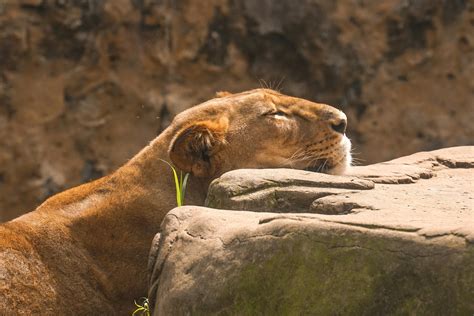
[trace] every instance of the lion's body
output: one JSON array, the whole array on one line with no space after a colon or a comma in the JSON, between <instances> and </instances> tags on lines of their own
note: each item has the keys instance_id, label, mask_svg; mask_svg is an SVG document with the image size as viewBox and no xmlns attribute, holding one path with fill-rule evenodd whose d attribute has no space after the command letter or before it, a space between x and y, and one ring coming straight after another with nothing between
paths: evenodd
<instances>
[{"instance_id":1,"label":"lion's body","mask_svg":"<svg viewBox=\"0 0 474 316\"><path fill-rule=\"evenodd\" d=\"M289 132L296 137L288 138L285 145L279 144L277 148L268 148L275 139L275 135L263 136L256 126L258 117L264 109L259 107L275 107L275 99L266 104L268 95L272 98L291 98L266 90L256 90L247 93L215 99L178 115L169 128L125 165L111 175L53 196L32 212L0 226L0 312L12 315L20 314L31 315L98 315L129 314L133 309L133 300L146 295L147 277L146 270L149 247L154 235L159 232L161 222L166 213L175 206L174 184L169 167L159 159L171 161L181 169L192 173L186 195L186 203L200 205L204 202L208 184L222 173L236 168L251 167L255 168L289 166L303 168L320 160L322 156L293 159L304 134L309 132L302 129ZM347 163L349 153L338 134L322 127L319 151L328 151L325 160L335 168L339 168L340 162ZM336 110L325 105L314 104L314 113L325 112L324 124L339 114ZM273 122L279 130L294 128L287 123ZM305 150L318 142L316 136L309 141L305 140ZM300 98L285 99L289 109ZM284 159L296 165L283 165ZM246 145L245 140L251 138L253 143ZM292 152L283 153L291 147Z\"/></svg>"},{"instance_id":2,"label":"lion's body","mask_svg":"<svg viewBox=\"0 0 474 316\"><path fill-rule=\"evenodd\" d=\"M100 279L100 271L80 243L74 240L67 228L61 221L51 221L46 217L34 214L25 216L22 221L13 222L0 229L1 248L0 261L2 266L0 274L3 279L0 283L4 282L1 289L0 309L8 315L68 315L75 311L90 315L99 314L113 314L114 309L104 295L105 289L101 288ZM45 225L44 220L48 220L49 224Z\"/></svg>"}]
</instances>

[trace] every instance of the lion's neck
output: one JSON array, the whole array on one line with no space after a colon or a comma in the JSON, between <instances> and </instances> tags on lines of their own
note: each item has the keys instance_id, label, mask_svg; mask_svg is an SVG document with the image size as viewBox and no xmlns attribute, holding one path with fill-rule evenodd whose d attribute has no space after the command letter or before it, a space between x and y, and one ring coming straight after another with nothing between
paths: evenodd
<instances>
[{"instance_id":1,"label":"lion's neck","mask_svg":"<svg viewBox=\"0 0 474 316\"><path fill-rule=\"evenodd\" d=\"M92 242L90 246L94 253L99 252L103 254L99 259L104 271L119 271L108 279L114 284L111 288L122 289L121 293L114 293L117 297L124 296L125 303L132 305L134 299L145 296L148 282L147 277L147 264L149 251L153 237L160 231L160 225L166 213L176 206L176 198L175 185L172 170L163 160L170 162L168 151L171 138L168 134L164 134L143 150L128 163L111 176L109 181L121 188L111 195L110 206L105 205L101 212L102 221L93 216L89 219L90 225L98 228L104 225L113 224L114 237L108 239L107 243L100 243ZM202 183L197 179L190 176L186 193L185 204L202 205L206 196L208 182ZM102 249L93 249L98 247Z\"/></svg>"},{"instance_id":2,"label":"lion's neck","mask_svg":"<svg viewBox=\"0 0 474 316\"><path fill-rule=\"evenodd\" d=\"M146 295L147 279L147 259L153 237L160 231L160 225L167 212L176 206L175 186L172 172L169 166L161 160L169 161L168 150L170 139L169 134L163 134L125 165L112 174L96 181L67 191L54 197L43 204L39 209L48 212L53 212L66 220L74 239L80 241L91 260L90 264L97 272L96 277L109 298L117 303L122 302L126 306L133 307L133 299ZM186 204L202 205L206 194L208 181L201 182L190 176L185 200ZM114 270L113 274L106 273Z\"/></svg>"},{"instance_id":3,"label":"lion's neck","mask_svg":"<svg viewBox=\"0 0 474 316\"><path fill-rule=\"evenodd\" d=\"M175 184L172 169L166 162L171 163L168 152L173 133L164 133L127 163L125 166L118 170L117 174L119 175L128 173L126 179L131 179L133 183L144 189L148 192L157 192L151 197L149 193L142 197L147 200L156 202L163 207L165 200L170 207L165 208L167 212L176 206L176 199ZM185 204L203 205L211 179L198 179L190 176L186 192Z\"/></svg>"}]
</instances>

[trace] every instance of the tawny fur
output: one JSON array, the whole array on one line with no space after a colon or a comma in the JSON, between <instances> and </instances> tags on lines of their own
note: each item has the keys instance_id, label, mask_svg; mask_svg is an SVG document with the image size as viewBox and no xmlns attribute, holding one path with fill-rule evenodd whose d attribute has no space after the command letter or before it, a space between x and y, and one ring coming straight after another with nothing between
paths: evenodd
<instances>
[{"instance_id":1,"label":"tawny fur","mask_svg":"<svg viewBox=\"0 0 474 316\"><path fill-rule=\"evenodd\" d=\"M110 175L53 196L32 212L0 226L0 312L9 315L106 315L129 314L133 309L133 300L145 296L147 292L147 258L151 241L160 230L160 224L165 214L175 206L175 188L170 168L159 159L171 162L182 170L192 173L186 195L186 204L202 205L210 182L224 172L239 168L285 167L302 168L311 167L325 169L329 172L341 172L350 161L350 141L331 127L346 119L343 113L329 106L283 95L271 90L259 89L236 94L220 93L219 97L179 114L164 132L125 165Z\"/></svg>"}]
</instances>

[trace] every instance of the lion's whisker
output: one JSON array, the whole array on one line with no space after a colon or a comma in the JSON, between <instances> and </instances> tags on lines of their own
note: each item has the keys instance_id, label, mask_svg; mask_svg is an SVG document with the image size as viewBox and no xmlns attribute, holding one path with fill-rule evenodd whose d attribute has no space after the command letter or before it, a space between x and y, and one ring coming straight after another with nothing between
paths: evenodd
<instances>
[{"instance_id":1,"label":"lion's whisker","mask_svg":"<svg viewBox=\"0 0 474 316\"><path fill-rule=\"evenodd\" d=\"M318 168L317 172L322 172L320 171L324 170L324 168L326 164L328 161L328 159L326 158L323 163L320 167L321 168Z\"/></svg>"},{"instance_id":2,"label":"lion's whisker","mask_svg":"<svg viewBox=\"0 0 474 316\"><path fill-rule=\"evenodd\" d=\"M280 91L280 88L283 83L285 79L285 76L282 76L282 77L279 81L276 87L275 88L276 91Z\"/></svg>"}]
</instances>

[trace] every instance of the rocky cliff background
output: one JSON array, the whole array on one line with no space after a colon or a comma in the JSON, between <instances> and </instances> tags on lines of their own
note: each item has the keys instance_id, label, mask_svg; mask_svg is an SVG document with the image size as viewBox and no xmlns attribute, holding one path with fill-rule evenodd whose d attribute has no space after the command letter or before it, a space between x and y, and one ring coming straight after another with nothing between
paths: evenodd
<instances>
[{"instance_id":1,"label":"rocky cliff background","mask_svg":"<svg viewBox=\"0 0 474 316\"><path fill-rule=\"evenodd\" d=\"M50 195L111 172L130 158L167 126L176 113L212 97L216 91L225 90L233 92L264 86L280 89L284 93L331 104L345 111L349 118L348 136L352 138L357 156L363 164L381 161L423 150L474 143L474 0L418 0L414 1L314 0L205 0L0 0L0 222L30 210Z\"/></svg>"}]
</instances>

